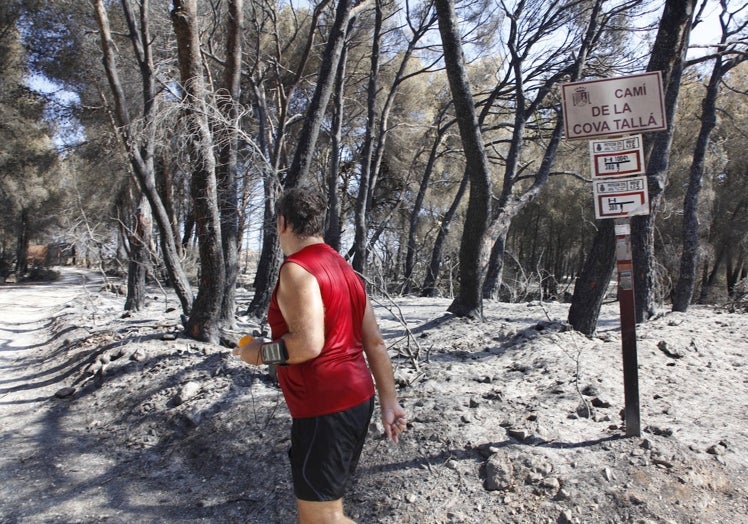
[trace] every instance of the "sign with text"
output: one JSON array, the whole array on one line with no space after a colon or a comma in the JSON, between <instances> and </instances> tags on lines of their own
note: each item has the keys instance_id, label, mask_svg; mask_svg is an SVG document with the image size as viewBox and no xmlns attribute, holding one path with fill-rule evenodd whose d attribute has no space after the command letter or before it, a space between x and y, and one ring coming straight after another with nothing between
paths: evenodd
<instances>
[{"instance_id":1,"label":"sign with text","mask_svg":"<svg viewBox=\"0 0 748 524\"><path fill-rule=\"evenodd\" d=\"M590 140L590 148L592 172L592 177L605 177L639 175L645 172L643 161L643 146L642 135L635 135L618 139Z\"/></svg>"},{"instance_id":2,"label":"sign with text","mask_svg":"<svg viewBox=\"0 0 748 524\"><path fill-rule=\"evenodd\" d=\"M666 129L665 107L661 72L657 71L615 78L576 82L562 84L562 104L566 138L574 139L662 130Z\"/></svg>"},{"instance_id":3,"label":"sign with text","mask_svg":"<svg viewBox=\"0 0 748 524\"><path fill-rule=\"evenodd\" d=\"M593 182L596 219L619 218L649 214L649 207L647 183L646 176L622 179L600 179Z\"/></svg>"}]
</instances>

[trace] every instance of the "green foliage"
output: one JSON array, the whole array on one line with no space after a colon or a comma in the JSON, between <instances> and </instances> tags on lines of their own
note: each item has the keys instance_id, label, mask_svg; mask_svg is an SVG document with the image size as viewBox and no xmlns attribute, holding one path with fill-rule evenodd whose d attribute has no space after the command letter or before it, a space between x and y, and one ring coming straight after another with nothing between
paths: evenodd
<instances>
[{"instance_id":1,"label":"green foliage","mask_svg":"<svg viewBox=\"0 0 748 524\"><path fill-rule=\"evenodd\" d=\"M26 69L25 55L21 43L21 34L16 25L6 19L0 43L0 240L4 247L15 244L17 240L23 242L41 234L45 228L54 223L64 191L59 176L59 158L51 139L51 130L44 118L44 101L24 84Z\"/></svg>"}]
</instances>

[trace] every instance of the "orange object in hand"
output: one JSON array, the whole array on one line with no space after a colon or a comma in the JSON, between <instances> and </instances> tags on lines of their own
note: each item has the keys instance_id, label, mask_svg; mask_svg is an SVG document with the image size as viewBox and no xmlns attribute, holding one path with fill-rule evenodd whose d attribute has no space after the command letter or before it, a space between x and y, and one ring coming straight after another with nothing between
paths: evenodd
<instances>
[{"instance_id":1,"label":"orange object in hand","mask_svg":"<svg viewBox=\"0 0 748 524\"><path fill-rule=\"evenodd\" d=\"M245 335L240 338L240 339L237 345L237 347L242 347L253 342L254 338L253 336L249 335Z\"/></svg>"}]
</instances>

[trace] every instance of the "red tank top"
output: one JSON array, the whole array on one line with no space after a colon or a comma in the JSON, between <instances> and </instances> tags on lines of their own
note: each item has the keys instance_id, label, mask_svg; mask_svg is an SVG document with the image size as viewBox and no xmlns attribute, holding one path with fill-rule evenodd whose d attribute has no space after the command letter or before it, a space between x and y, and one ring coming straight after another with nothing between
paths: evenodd
<instances>
[{"instance_id":1,"label":"red tank top","mask_svg":"<svg viewBox=\"0 0 748 524\"><path fill-rule=\"evenodd\" d=\"M278 379L292 418L307 418L343 411L362 403L374 395L374 383L363 353L362 338L362 323L366 305L366 293L362 280L339 253L326 244L320 243L308 246L286 258L283 264L296 263L313 275L319 284L324 307L325 343L319 356L304 363L278 367ZM273 339L277 339L289 331L278 305L276 284L268 311L268 319Z\"/></svg>"}]
</instances>

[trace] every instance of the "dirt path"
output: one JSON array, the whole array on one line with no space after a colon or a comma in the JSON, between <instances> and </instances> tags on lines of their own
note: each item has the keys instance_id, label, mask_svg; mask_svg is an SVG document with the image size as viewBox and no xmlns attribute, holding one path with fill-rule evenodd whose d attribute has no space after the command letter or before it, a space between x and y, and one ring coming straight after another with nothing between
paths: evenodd
<instances>
[{"instance_id":1,"label":"dirt path","mask_svg":"<svg viewBox=\"0 0 748 524\"><path fill-rule=\"evenodd\" d=\"M64 309L86 300L92 291L98 291L102 279L94 280L91 273L72 270L66 270L59 282L5 285L0 290L0 381L0 404L4 421L2 432L3 442L19 442L19 445L33 447L34 439L27 438L43 430L38 415L41 406L46 405L59 387L60 379L56 369L49 369L45 364L49 356L48 347L57 343L51 336L53 319ZM3 454L3 459L9 459L8 454Z\"/></svg>"},{"instance_id":2,"label":"dirt path","mask_svg":"<svg viewBox=\"0 0 748 524\"><path fill-rule=\"evenodd\" d=\"M0 523L66 522L154 522L163 520L160 515L168 514L170 507L157 503L168 488L149 482L143 472L109 443L117 445L97 429L107 410L89 395L76 400L56 397L56 393L80 380L96 352L94 347L86 344L86 338L96 339L96 325L104 322L98 296L101 291L102 279L89 272L66 268L61 279L53 283L3 286L0 290L0 440L3 452L0 456ZM75 320L68 326L64 320L68 317ZM79 318L88 319L81 326Z\"/></svg>"},{"instance_id":3,"label":"dirt path","mask_svg":"<svg viewBox=\"0 0 748 524\"><path fill-rule=\"evenodd\" d=\"M81 464L85 459L76 453L67 453L70 438L81 443L60 424L67 405L54 395L75 371L75 367L61 364L54 356L62 341L52 335L54 319L64 315L66 309L78 311L101 286L101 279L88 272L66 269L58 282L6 285L0 288L0 403L1 428L0 435L3 451L0 455L0 470L3 480L0 484L0 522L54 522L60 515L60 502L66 498L72 500L83 493L82 486L65 477L82 471ZM80 515L81 521L98 520L85 512ZM86 503L81 501L78 505L85 509ZM90 470L90 462L83 469Z\"/></svg>"},{"instance_id":4,"label":"dirt path","mask_svg":"<svg viewBox=\"0 0 748 524\"><path fill-rule=\"evenodd\" d=\"M101 284L101 279L95 279L91 273L67 269L60 280L50 283L5 284L0 289L0 368L3 377L0 397L4 405L21 405L33 402L33 398L37 391L55 381L39 380L38 373L34 373L27 366L42 362L46 354L38 349L52 342L49 338L52 319L63 309L78 301L85 301L91 292L97 292ZM42 391L42 401L47 399Z\"/></svg>"},{"instance_id":5,"label":"dirt path","mask_svg":"<svg viewBox=\"0 0 748 524\"><path fill-rule=\"evenodd\" d=\"M263 449L267 436L261 433L245 437L247 420L255 415L240 402L249 395L260 403L265 389L276 406L279 394L256 379L249 368L231 360L227 349L198 343L180 336L179 315L172 298L164 297L158 289L149 291L148 305L142 313L122 314L123 298L102 290L102 280L90 273L66 268L60 281L47 284L6 285L0 288L0 463L0 524L73 523L190 523L291 522L293 502L287 483L282 449L256 457L246 449ZM263 484L261 492L245 482L249 473L256 478L278 478L278 483ZM279 416L262 424L280 434ZM268 497L277 488L284 502ZM67 388L69 395L57 396Z\"/></svg>"}]
</instances>

